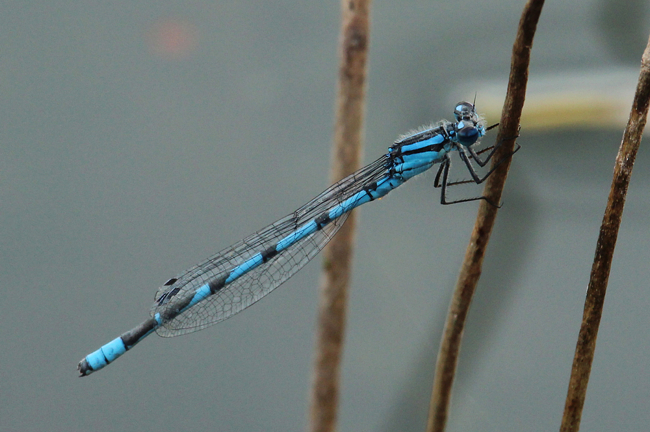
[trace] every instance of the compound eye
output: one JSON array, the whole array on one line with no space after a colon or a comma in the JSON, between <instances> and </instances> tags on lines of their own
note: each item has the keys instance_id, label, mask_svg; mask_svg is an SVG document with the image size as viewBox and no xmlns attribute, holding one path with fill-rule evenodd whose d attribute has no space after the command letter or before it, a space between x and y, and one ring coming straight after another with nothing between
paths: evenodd
<instances>
[{"instance_id":1,"label":"compound eye","mask_svg":"<svg viewBox=\"0 0 650 432\"><path fill-rule=\"evenodd\" d=\"M457 121L462 121L460 120L466 119L466 120L471 118L474 112L474 106L467 102L459 102L456 106L454 110L454 115Z\"/></svg>"},{"instance_id":2,"label":"compound eye","mask_svg":"<svg viewBox=\"0 0 650 432\"><path fill-rule=\"evenodd\" d=\"M478 140L479 136L479 130L474 126L466 126L458 131L458 139L459 143L465 146L470 146L474 144Z\"/></svg>"}]
</instances>

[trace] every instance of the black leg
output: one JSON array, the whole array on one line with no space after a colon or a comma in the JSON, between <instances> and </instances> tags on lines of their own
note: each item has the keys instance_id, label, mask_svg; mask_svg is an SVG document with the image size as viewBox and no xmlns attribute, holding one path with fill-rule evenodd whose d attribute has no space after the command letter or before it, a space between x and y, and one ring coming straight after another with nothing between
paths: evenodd
<instances>
[{"instance_id":1,"label":"black leg","mask_svg":"<svg viewBox=\"0 0 650 432\"><path fill-rule=\"evenodd\" d=\"M502 144L505 140L501 140L493 146L488 147L478 152L476 152L471 146L464 148L469 152L471 156L481 167L485 167L492 157L496 151ZM478 155L490 150L491 150L484 161Z\"/></svg>"},{"instance_id":2,"label":"black leg","mask_svg":"<svg viewBox=\"0 0 650 432\"><path fill-rule=\"evenodd\" d=\"M441 175L445 166L443 162L438 170L434 182L434 188L441 188L440 178L441 180ZM476 180L462 180L460 181L449 182L446 186L453 186L463 184L476 183ZM495 148L494 145L483 149L475 153L479 155ZM475 157L471 155L467 157L471 159L476 159ZM482 167L485 165L481 165ZM450 159L449 162L450 164Z\"/></svg>"},{"instance_id":3,"label":"black leg","mask_svg":"<svg viewBox=\"0 0 650 432\"><path fill-rule=\"evenodd\" d=\"M471 157L476 161L479 166L484 167L489 161L494 154L496 150L500 145L498 142L495 146L489 147L478 153L471 147L464 148L470 153ZM487 150L491 150L484 161L478 155Z\"/></svg>"},{"instance_id":4,"label":"black leg","mask_svg":"<svg viewBox=\"0 0 650 432\"><path fill-rule=\"evenodd\" d=\"M483 179L479 177L474 168L468 160L464 159L463 160L467 165L469 162L468 168L473 178L472 180L464 180L449 182L446 183L446 186L454 186L464 184L481 184L492 172L494 168L489 172L486 175ZM448 155L445 162L441 163L440 168L439 168L434 181L434 187L439 189L442 185L440 181L444 170L449 171L451 163L449 156ZM492 147L482 150L483 152L491 149ZM469 159L474 157L465 155ZM463 152L459 149L459 153Z\"/></svg>"},{"instance_id":5,"label":"black leg","mask_svg":"<svg viewBox=\"0 0 650 432\"><path fill-rule=\"evenodd\" d=\"M512 157L521 147L517 143L517 147L509 154L505 156L494 165L483 178L479 177L477 172L476 172L467 155L464 153L463 148L459 148L459 155L467 167L469 172L473 179L476 184L480 184L486 180L504 161ZM494 152L494 150L486 160L486 163Z\"/></svg>"},{"instance_id":6,"label":"black leg","mask_svg":"<svg viewBox=\"0 0 650 432\"><path fill-rule=\"evenodd\" d=\"M478 152L475 151L471 146L466 148L469 152L471 156L479 165L479 166L484 167L489 161L494 154L497 149L501 146L504 141L510 141L508 140L519 138L519 133L515 137L502 139L493 146L485 148ZM492 150L487 156L486 160L479 159L479 155L491 149ZM498 123L488 128L488 130L498 125ZM519 149L519 147L517 144L517 148L511 155Z\"/></svg>"},{"instance_id":7,"label":"black leg","mask_svg":"<svg viewBox=\"0 0 650 432\"><path fill-rule=\"evenodd\" d=\"M484 200L494 207L499 208L501 207L484 196L482 196L451 201L447 201L446 197L447 187L462 184L472 183L479 184L483 183L503 162L511 157L521 148L519 144L515 143L516 147L512 152L500 160L482 177L479 176L470 160L473 159L482 167L486 165L503 142L510 139L501 140L495 145L476 152L472 147L466 147L459 145L456 146L460 157L466 166L473 180L465 180L453 182L448 182L448 177L451 164L451 159L447 153L436 175L434 182L434 187L441 187L441 204L445 205L480 200ZM490 152L484 161L478 155L490 151ZM490 126L490 129L498 125ZM511 139L516 139L518 136Z\"/></svg>"},{"instance_id":8,"label":"black leg","mask_svg":"<svg viewBox=\"0 0 650 432\"><path fill-rule=\"evenodd\" d=\"M439 168L434 181L434 187L437 188L441 187L440 181L441 175L445 166L445 165L450 163L450 159L447 156L446 160L441 163L440 168Z\"/></svg>"},{"instance_id":9,"label":"black leg","mask_svg":"<svg viewBox=\"0 0 650 432\"><path fill-rule=\"evenodd\" d=\"M436 181L442 171L441 196L441 205L447 205L473 201L480 200L484 200L491 205L495 207L500 208L500 206L494 203L486 197L482 196L457 200L451 201L447 201L446 197L447 187L449 186L448 181L449 167L450 169L451 161L447 155L446 158L442 163L437 176L436 177Z\"/></svg>"},{"instance_id":10,"label":"black leg","mask_svg":"<svg viewBox=\"0 0 650 432\"><path fill-rule=\"evenodd\" d=\"M480 155L484 153L494 149L496 147L494 146L491 146L487 147L478 151L476 151L476 154Z\"/></svg>"}]
</instances>

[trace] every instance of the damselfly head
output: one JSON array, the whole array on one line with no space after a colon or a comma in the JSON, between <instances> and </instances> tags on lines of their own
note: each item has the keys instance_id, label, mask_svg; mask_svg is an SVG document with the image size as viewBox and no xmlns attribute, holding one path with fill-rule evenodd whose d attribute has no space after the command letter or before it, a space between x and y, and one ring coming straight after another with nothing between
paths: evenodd
<instances>
[{"instance_id":1,"label":"damselfly head","mask_svg":"<svg viewBox=\"0 0 650 432\"><path fill-rule=\"evenodd\" d=\"M482 137L485 133L485 129L479 115L476 113L474 105L468 102L459 102L454 109L454 115L457 121L456 127L457 139L460 144L464 146L470 146L476 143L478 139Z\"/></svg>"}]
</instances>

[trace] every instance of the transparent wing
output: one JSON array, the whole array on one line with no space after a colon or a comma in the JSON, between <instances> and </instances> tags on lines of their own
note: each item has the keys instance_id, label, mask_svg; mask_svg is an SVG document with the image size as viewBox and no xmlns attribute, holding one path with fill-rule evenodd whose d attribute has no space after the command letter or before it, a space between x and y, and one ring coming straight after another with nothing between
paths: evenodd
<instances>
[{"instance_id":1,"label":"transparent wing","mask_svg":"<svg viewBox=\"0 0 650 432\"><path fill-rule=\"evenodd\" d=\"M168 304L165 299L193 294L196 289L228 273L235 267L245 262L258 253L267 249L303 225L362 190L367 186L385 176L388 157L384 156L336 183L303 206L281 219L220 252L168 282L157 291L154 303L150 312L153 317L157 312L163 315ZM274 257L224 287L215 294L198 303L156 329L159 336L168 337L180 335L200 330L224 320L248 307L262 298L287 280L311 260L325 246L341 227L347 218L347 213L279 253Z\"/></svg>"}]
</instances>

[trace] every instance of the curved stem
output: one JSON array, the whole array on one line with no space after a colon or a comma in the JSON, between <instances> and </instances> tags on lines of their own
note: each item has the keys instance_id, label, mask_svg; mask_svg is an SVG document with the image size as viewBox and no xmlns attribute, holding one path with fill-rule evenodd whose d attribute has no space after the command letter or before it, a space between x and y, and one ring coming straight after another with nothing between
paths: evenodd
<instances>
[{"instance_id":1,"label":"curved stem","mask_svg":"<svg viewBox=\"0 0 650 432\"><path fill-rule=\"evenodd\" d=\"M560 431L565 432L578 431L592 364L594 356L596 342L607 286L610 269L622 216L628 187L634 163L646 122L650 98L650 38L642 57L640 75L632 108L627 126L616 158L612 183L606 209L601 226L586 296L582 322L579 333Z\"/></svg>"},{"instance_id":2,"label":"curved stem","mask_svg":"<svg viewBox=\"0 0 650 432\"><path fill-rule=\"evenodd\" d=\"M427 431L443 431L447 421L452 389L464 327L470 304L482 270L483 259L498 209L482 200L471 237L452 298L448 313L437 361L427 427ZM521 115L525 98L531 49L536 28L544 2L543 0L529 0L523 11L513 49L509 82L496 143L503 141L493 159L493 164L513 152ZM505 160L487 180L483 195L493 202L499 204L510 164L510 160Z\"/></svg>"}]
</instances>

